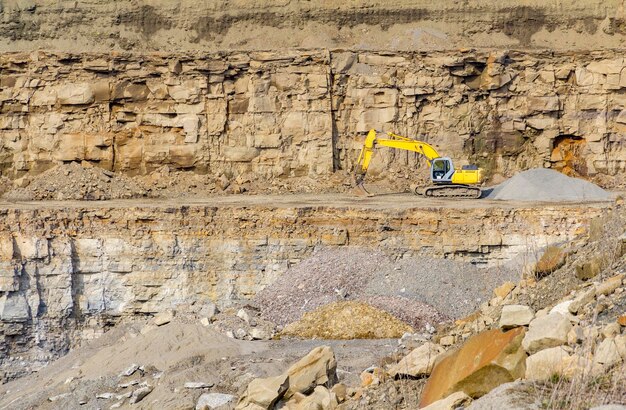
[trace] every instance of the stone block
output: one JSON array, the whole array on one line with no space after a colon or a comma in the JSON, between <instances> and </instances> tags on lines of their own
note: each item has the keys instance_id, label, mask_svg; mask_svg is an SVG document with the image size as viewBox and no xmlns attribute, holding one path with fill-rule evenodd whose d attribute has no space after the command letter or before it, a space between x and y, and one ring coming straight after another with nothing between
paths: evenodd
<instances>
[{"instance_id":1,"label":"stone block","mask_svg":"<svg viewBox=\"0 0 626 410\"><path fill-rule=\"evenodd\" d=\"M526 354L520 345L525 333L524 328L517 328L506 332L495 330L485 331L468 339L461 347L446 354L436 365L423 391L419 406L424 407L457 391L462 391L474 398L482 396L501 384L512 381L523 376L525 372L525 362Z\"/></svg>"},{"instance_id":2,"label":"stone block","mask_svg":"<svg viewBox=\"0 0 626 410\"><path fill-rule=\"evenodd\" d=\"M60 87L57 92L58 100L62 105L83 105L93 103L95 98L91 85L85 83L80 83L76 84L67 84Z\"/></svg>"},{"instance_id":3,"label":"stone block","mask_svg":"<svg viewBox=\"0 0 626 410\"><path fill-rule=\"evenodd\" d=\"M463 408L472 401L471 397L463 392L456 392L444 398L439 400L423 408L422 410L455 410L459 408Z\"/></svg>"},{"instance_id":4,"label":"stone block","mask_svg":"<svg viewBox=\"0 0 626 410\"><path fill-rule=\"evenodd\" d=\"M522 305L504 305L502 309L499 326L505 329L528 325L534 317L534 312L530 307Z\"/></svg>"},{"instance_id":5,"label":"stone block","mask_svg":"<svg viewBox=\"0 0 626 410\"><path fill-rule=\"evenodd\" d=\"M169 158L172 164L184 168L192 167L196 163L197 145L175 145L169 147Z\"/></svg>"},{"instance_id":6,"label":"stone block","mask_svg":"<svg viewBox=\"0 0 626 410\"><path fill-rule=\"evenodd\" d=\"M621 356L614 338L606 338L598 345L594 353L593 362L598 365L604 366L606 368L614 367L613 366L622 362L622 356Z\"/></svg>"},{"instance_id":7,"label":"stone block","mask_svg":"<svg viewBox=\"0 0 626 410\"><path fill-rule=\"evenodd\" d=\"M591 286L590 288L579 292L569 305L568 309L570 313L575 314L579 312L585 305L593 301L596 294L596 290L595 286Z\"/></svg>"},{"instance_id":8,"label":"stone block","mask_svg":"<svg viewBox=\"0 0 626 410\"><path fill-rule=\"evenodd\" d=\"M430 342L427 342L414 350L389 369L388 374L392 377L401 376L417 377L426 376L430 374L437 359L445 350L440 346Z\"/></svg>"},{"instance_id":9,"label":"stone block","mask_svg":"<svg viewBox=\"0 0 626 410\"><path fill-rule=\"evenodd\" d=\"M552 313L546 316L538 318L532 321L522 343L523 348L530 354L534 353L547 348L559 346L567 343L568 332L571 330L572 326L568 318L559 313Z\"/></svg>"},{"instance_id":10,"label":"stone block","mask_svg":"<svg viewBox=\"0 0 626 410\"><path fill-rule=\"evenodd\" d=\"M227 147L229 146L223 148L223 156L226 161L237 162L250 162L255 158L259 156L260 151L256 148L246 147Z\"/></svg>"},{"instance_id":11,"label":"stone block","mask_svg":"<svg viewBox=\"0 0 626 410\"><path fill-rule=\"evenodd\" d=\"M27 322L30 318L30 308L26 299L26 298L22 292L10 292L1 296L0 297L0 320L4 322Z\"/></svg>"},{"instance_id":12,"label":"stone block","mask_svg":"<svg viewBox=\"0 0 626 410\"><path fill-rule=\"evenodd\" d=\"M260 148L277 148L281 146L281 134L269 134L265 135L261 134L255 134L254 137L254 146Z\"/></svg>"},{"instance_id":13,"label":"stone block","mask_svg":"<svg viewBox=\"0 0 626 410\"><path fill-rule=\"evenodd\" d=\"M612 293L619 287L620 287L625 276L624 274L619 274L607 279L595 287L595 295L608 295Z\"/></svg>"},{"instance_id":14,"label":"stone block","mask_svg":"<svg viewBox=\"0 0 626 410\"><path fill-rule=\"evenodd\" d=\"M532 380L547 380L556 375L561 375L567 377L572 377L578 374L589 371L592 366L591 362L583 357L576 355L570 355L562 346L558 346L540 351L528 357L526 361L526 369L525 378Z\"/></svg>"}]
</instances>

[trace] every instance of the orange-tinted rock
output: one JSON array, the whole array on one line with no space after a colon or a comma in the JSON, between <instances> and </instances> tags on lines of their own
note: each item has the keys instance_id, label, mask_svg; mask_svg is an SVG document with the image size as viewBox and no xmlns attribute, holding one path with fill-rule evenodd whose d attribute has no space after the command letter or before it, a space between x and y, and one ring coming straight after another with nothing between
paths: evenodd
<instances>
[{"instance_id":1,"label":"orange-tinted rock","mask_svg":"<svg viewBox=\"0 0 626 410\"><path fill-rule=\"evenodd\" d=\"M524 376L526 353L520 345L526 330L520 327L504 332L496 329L483 332L469 339L459 348L452 351L436 364L423 392L420 403L420 409L457 391L462 391L474 398L482 396L499 385Z\"/></svg>"},{"instance_id":2,"label":"orange-tinted rock","mask_svg":"<svg viewBox=\"0 0 626 410\"><path fill-rule=\"evenodd\" d=\"M622 315L617 318L617 323L621 325L622 326L626 327L626 314Z\"/></svg>"}]
</instances>

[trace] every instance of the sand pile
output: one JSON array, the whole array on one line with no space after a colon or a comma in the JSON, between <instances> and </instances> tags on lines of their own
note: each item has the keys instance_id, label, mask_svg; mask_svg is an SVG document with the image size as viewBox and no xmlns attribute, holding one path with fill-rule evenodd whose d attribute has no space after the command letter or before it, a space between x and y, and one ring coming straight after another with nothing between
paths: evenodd
<instances>
[{"instance_id":1,"label":"sand pile","mask_svg":"<svg viewBox=\"0 0 626 410\"><path fill-rule=\"evenodd\" d=\"M306 338L341 339L400 338L405 332L414 332L411 327L384 311L375 308L363 302L345 301L332 303L307 313L298 321L286 326L281 334L285 335Z\"/></svg>"},{"instance_id":2,"label":"sand pile","mask_svg":"<svg viewBox=\"0 0 626 410\"><path fill-rule=\"evenodd\" d=\"M77 163L71 163L58 166L33 177L24 183L25 187L15 188L5 193L2 198L9 200L27 201L32 200L100 200L147 197L147 189L133 179L96 167L84 167Z\"/></svg>"},{"instance_id":3,"label":"sand pile","mask_svg":"<svg viewBox=\"0 0 626 410\"><path fill-rule=\"evenodd\" d=\"M540 168L523 171L495 187L486 197L490 199L503 200L534 201L602 201L611 199L610 194L606 191L594 184L584 180L570 177L553 170Z\"/></svg>"}]
</instances>

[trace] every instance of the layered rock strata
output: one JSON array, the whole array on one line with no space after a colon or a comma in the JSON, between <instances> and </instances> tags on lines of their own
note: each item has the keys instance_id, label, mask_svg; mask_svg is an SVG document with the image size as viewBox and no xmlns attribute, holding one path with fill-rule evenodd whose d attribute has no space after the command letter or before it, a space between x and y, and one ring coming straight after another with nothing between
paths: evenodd
<instances>
[{"instance_id":1,"label":"layered rock strata","mask_svg":"<svg viewBox=\"0 0 626 410\"><path fill-rule=\"evenodd\" d=\"M424 252L429 255L467 259L480 263L504 263L520 253L585 234L590 220L605 212L606 205L573 206L499 207L477 205L457 208L401 206L394 209L370 205L271 205L271 198L261 198L258 205L251 200L234 205L222 202L183 205L165 202L141 205L123 201L95 206L73 203L23 206L4 206L0 211L0 309L3 367L15 369L8 357L22 353L26 364L18 366L19 372L28 371L34 366L64 352L73 344L98 335L108 326L138 315L149 315L172 308L196 314L210 301L222 306L251 297L288 268L321 246L377 246L399 256ZM4 379L15 377L17 373L6 372Z\"/></svg>"},{"instance_id":2,"label":"layered rock strata","mask_svg":"<svg viewBox=\"0 0 626 410\"><path fill-rule=\"evenodd\" d=\"M607 50L589 53L520 52L416 52L396 53L313 50L274 52L229 52L204 54L51 54L43 52L0 55L0 173L12 179L41 171L63 162L84 161L125 174L147 174L164 165L174 169L226 177L243 176L251 180L290 181L299 176L322 181L333 173L353 170L365 133L371 128L387 130L428 141L456 160L458 166L474 161L484 168L488 177L498 173L507 176L532 167L550 167L584 177L596 177L607 185L624 183L626 160L623 137L626 130L626 63L620 55ZM383 149L379 150L370 170L371 177L395 182L412 180L425 173L416 168L424 164L417 154Z\"/></svg>"}]
</instances>

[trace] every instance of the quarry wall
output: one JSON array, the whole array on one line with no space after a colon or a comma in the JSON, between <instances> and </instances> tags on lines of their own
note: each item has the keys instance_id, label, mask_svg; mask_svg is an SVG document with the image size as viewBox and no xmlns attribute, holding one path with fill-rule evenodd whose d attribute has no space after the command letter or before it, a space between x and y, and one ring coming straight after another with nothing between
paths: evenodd
<instances>
[{"instance_id":1,"label":"quarry wall","mask_svg":"<svg viewBox=\"0 0 626 410\"><path fill-rule=\"evenodd\" d=\"M608 205L503 207L481 206L455 209L436 206L419 208L283 205L257 205L249 204L213 206L209 204L182 205L178 204L90 206L78 203L61 203L55 205L7 206L0 209L0 336L3 341L0 362L6 379L28 371L66 351L71 346L101 334L108 326L138 315L149 315L170 308L197 313L211 302L221 307L249 298L315 249L326 246L374 246L398 256L424 253L429 256L455 258L493 265L503 264L522 253L587 234L591 220L606 212Z\"/></svg>"},{"instance_id":2,"label":"quarry wall","mask_svg":"<svg viewBox=\"0 0 626 410\"><path fill-rule=\"evenodd\" d=\"M273 180L305 176L320 180L335 172L348 174L353 168L365 134L371 127L427 140L460 164L479 163L490 177L497 174L508 176L531 167L552 167L570 174L593 177L608 186L623 184L625 163L624 136L626 129L626 64L620 53L609 51L574 53L504 51L408 52L387 53L358 51L295 50L271 52L229 52L202 54L125 54L11 53L0 55L0 173L12 179L39 172L63 162L84 161L126 174L146 174L162 166L211 175L247 175L250 179ZM417 154L380 149L372 165L370 176L391 180L422 173L414 169L421 164Z\"/></svg>"}]
</instances>

